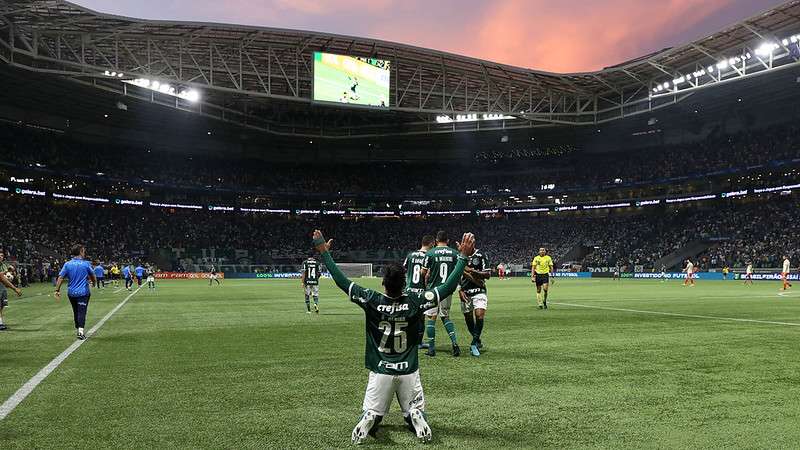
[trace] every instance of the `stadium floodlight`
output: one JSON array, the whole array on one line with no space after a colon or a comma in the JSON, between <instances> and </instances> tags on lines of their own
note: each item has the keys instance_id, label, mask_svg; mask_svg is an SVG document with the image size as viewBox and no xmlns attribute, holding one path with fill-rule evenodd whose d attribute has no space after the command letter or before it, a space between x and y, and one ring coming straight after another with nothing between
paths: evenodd
<instances>
[{"instance_id":1,"label":"stadium floodlight","mask_svg":"<svg viewBox=\"0 0 800 450\"><path fill-rule=\"evenodd\" d=\"M760 56L770 56L776 50L781 47L777 43L765 42L756 49L756 54Z\"/></svg>"},{"instance_id":2,"label":"stadium floodlight","mask_svg":"<svg viewBox=\"0 0 800 450\"><path fill-rule=\"evenodd\" d=\"M178 97L193 103L200 101L200 92L194 89L183 89L172 85L168 83L163 83L156 80L151 80L144 78L139 78L131 80L124 80L123 82L171 96Z\"/></svg>"},{"instance_id":3,"label":"stadium floodlight","mask_svg":"<svg viewBox=\"0 0 800 450\"><path fill-rule=\"evenodd\" d=\"M190 102L195 102L199 101L200 97L199 93L197 90L191 89L190 90L184 91L183 94L187 100L192 101Z\"/></svg>"}]
</instances>

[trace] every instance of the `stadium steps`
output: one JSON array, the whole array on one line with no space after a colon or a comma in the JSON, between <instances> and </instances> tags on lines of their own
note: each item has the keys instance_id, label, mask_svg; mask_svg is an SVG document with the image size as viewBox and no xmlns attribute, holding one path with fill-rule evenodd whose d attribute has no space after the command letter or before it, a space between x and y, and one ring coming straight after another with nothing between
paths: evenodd
<instances>
[{"instance_id":1,"label":"stadium steps","mask_svg":"<svg viewBox=\"0 0 800 450\"><path fill-rule=\"evenodd\" d=\"M683 267L683 261L688 258L693 258L705 251L712 245L712 241L708 240L694 240L679 249L661 258L655 262L654 267L659 270L663 264L669 270L674 267Z\"/></svg>"},{"instance_id":2,"label":"stadium steps","mask_svg":"<svg viewBox=\"0 0 800 450\"><path fill-rule=\"evenodd\" d=\"M578 244L570 248L562 257L558 259L557 263L559 264L567 262L578 262L583 261L586 256L590 253L591 249L583 244Z\"/></svg>"}]
</instances>

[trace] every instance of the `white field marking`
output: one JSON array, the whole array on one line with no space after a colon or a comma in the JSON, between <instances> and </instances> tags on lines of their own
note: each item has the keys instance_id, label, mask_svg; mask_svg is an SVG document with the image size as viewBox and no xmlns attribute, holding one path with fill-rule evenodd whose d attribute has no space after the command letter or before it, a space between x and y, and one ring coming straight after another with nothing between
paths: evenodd
<instances>
[{"instance_id":1,"label":"white field marking","mask_svg":"<svg viewBox=\"0 0 800 450\"><path fill-rule=\"evenodd\" d=\"M83 344L87 340L77 340L43 368L29 380L0 406L0 422L4 419L51 373L68 357ZM93 336L97 331L101 327L138 292L138 289L131 293L107 314L93 327L86 334L87 338Z\"/></svg>"},{"instance_id":2,"label":"white field marking","mask_svg":"<svg viewBox=\"0 0 800 450\"><path fill-rule=\"evenodd\" d=\"M795 326L800 327L800 323L781 322L752 319L736 318L687 314L656 311L641 310L622 308L615 308L599 306L586 305L566 303L557 303L551 302L551 304L564 306L613 311L642 314L661 315L675 317L692 318L724 321L728 321L765 324L776 325Z\"/></svg>"},{"instance_id":3,"label":"white field marking","mask_svg":"<svg viewBox=\"0 0 800 450\"><path fill-rule=\"evenodd\" d=\"M765 298L788 297L795 296L795 293L788 292L787 293L767 294L742 296L720 295L698 295L683 299L680 300L716 299L746 301L755 298ZM601 300L591 299L583 299L585 300L589 300L593 303L609 303L631 301L641 301L642 297L616 297ZM662 300L671 300L667 298L659 298L661 297L653 299L653 301Z\"/></svg>"}]
</instances>

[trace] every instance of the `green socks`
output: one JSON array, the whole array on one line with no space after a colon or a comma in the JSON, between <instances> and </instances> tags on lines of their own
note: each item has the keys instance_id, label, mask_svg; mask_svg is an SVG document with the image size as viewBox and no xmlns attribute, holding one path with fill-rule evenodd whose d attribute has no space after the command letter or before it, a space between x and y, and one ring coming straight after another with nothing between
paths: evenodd
<instances>
[{"instance_id":1,"label":"green socks","mask_svg":"<svg viewBox=\"0 0 800 450\"><path fill-rule=\"evenodd\" d=\"M449 336L453 345L457 345L457 339L455 329L455 327L452 321L448 318L447 319L443 318L442 319L443 325Z\"/></svg>"},{"instance_id":2,"label":"green socks","mask_svg":"<svg viewBox=\"0 0 800 450\"><path fill-rule=\"evenodd\" d=\"M435 327L436 321L434 320L427 320L426 323L426 330L429 342L431 348L434 348L435 336Z\"/></svg>"}]
</instances>

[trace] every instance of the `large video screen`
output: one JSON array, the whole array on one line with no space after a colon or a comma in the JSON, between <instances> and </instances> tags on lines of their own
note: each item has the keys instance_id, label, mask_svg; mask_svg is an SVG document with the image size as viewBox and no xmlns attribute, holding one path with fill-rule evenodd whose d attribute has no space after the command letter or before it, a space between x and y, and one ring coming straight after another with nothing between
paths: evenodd
<instances>
[{"instance_id":1,"label":"large video screen","mask_svg":"<svg viewBox=\"0 0 800 450\"><path fill-rule=\"evenodd\" d=\"M319 52L314 52L314 69L313 100L319 101L368 106L389 107L390 85L390 61L377 59L346 56Z\"/></svg>"}]
</instances>

